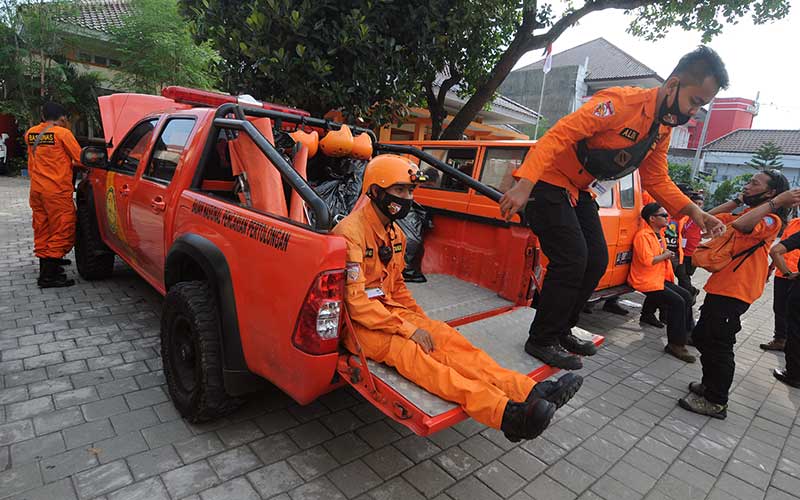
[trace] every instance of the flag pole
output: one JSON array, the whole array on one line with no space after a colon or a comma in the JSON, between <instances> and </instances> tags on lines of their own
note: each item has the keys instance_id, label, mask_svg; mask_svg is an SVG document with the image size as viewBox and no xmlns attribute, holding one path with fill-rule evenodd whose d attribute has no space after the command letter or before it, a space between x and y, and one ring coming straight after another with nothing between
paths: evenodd
<instances>
[{"instance_id":1,"label":"flag pole","mask_svg":"<svg viewBox=\"0 0 800 500\"><path fill-rule=\"evenodd\" d=\"M541 110L545 85L546 82L547 72L543 72L543 77L538 108L537 113L537 119L535 129L534 140L538 139L538 131L539 125L541 118Z\"/></svg>"}]
</instances>

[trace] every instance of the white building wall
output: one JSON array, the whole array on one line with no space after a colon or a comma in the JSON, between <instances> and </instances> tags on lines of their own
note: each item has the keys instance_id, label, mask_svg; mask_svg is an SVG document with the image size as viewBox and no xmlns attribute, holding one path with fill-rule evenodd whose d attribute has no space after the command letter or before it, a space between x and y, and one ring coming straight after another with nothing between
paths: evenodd
<instances>
[{"instance_id":1,"label":"white building wall","mask_svg":"<svg viewBox=\"0 0 800 500\"><path fill-rule=\"evenodd\" d=\"M753 155L749 153L738 153L716 152L704 152L701 167L702 171L715 173L711 187L712 191L722 182L743 174L756 172L756 170L745 164L752 159ZM783 164L782 172L787 178L792 187L800 187L800 155L784 155L781 160Z\"/></svg>"}]
</instances>

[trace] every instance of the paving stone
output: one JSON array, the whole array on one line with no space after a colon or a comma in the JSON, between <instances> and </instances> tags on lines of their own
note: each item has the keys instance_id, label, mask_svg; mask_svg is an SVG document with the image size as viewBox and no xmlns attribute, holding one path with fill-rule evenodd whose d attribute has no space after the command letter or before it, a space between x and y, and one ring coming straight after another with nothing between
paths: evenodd
<instances>
[{"instance_id":1,"label":"paving stone","mask_svg":"<svg viewBox=\"0 0 800 500\"><path fill-rule=\"evenodd\" d=\"M349 498L352 498L371 489L381 483L380 479L362 460L357 460L330 472L327 477Z\"/></svg>"},{"instance_id":2,"label":"paving stone","mask_svg":"<svg viewBox=\"0 0 800 500\"><path fill-rule=\"evenodd\" d=\"M32 384L28 387L31 398L37 398L42 396L46 396L64 392L72 389L71 381L67 378L60 378L56 379L51 379Z\"/></svg>"},{"instance_id":3,"label":"paving stone","mask_svg":"<svg viewBox=\"0 0 800 500\"><path fill-rule=\"evenodd\" d=\"M208 462L222 480L226 481L231 478L245 473L260 467L263 465L256 455L246 446L241 446L209 458Z\"/></svg>"},{"instance_id":4,"label":"paving stone","mask_svg":"<svg viewBox=\"0 0 800 500\"><path fill-rule=\"evenodd\" d=\"M102 398L109 398L140 390L139 387L134 378L129 377L118 380L114 380L97 385L97 390Z\"/></svg>"},{"instance_id":5,"label":"paving stone","mask_svg":"<svg viewBox=\"0 0 800 500\"><path fill-rule=\"evenodd\" d=\"M430 460L426 460L408 470L402 474L402 477L429 498L441 492L456 481L434 462Z\"/></svg>"},{"instance_id":6,"label":"paving stone","mask_svg":"<svg viewBox=\"0 0 800 500\"><path fill-rule=\"evenodd\" d=\"M344 409L332 414L321 417L321 421L334 435L338 435L355 431L366 424L348 409Z\"/></svg>"},{"instance_id":7,"label":"paving stone","mask_svg":"<svg viewBox=\"0 0 800 500\"><path fill-rule=\"evenodd\" d=\"M268 436L252 443L251 448L265 464L269 464L283 460L297 453L301 449L284 433Z\"/></svg>"},{"instance_id":8,"label":"paving stone","mask_svg":"<svg viewBox=\"0 0 800 500\"><path fill-rule=\"evenodd\" d=\"M6 410L6 417L8 421L12 421L24 419L53 410L52 398L48 396L38 398L7 405Z\"/></svg>"},{"instance_id":9,"label":"paving stone","mask_svg":"<svg viewBox=\"0 0 800 500\"><path fill-rule=\"evenodd\" d=\"M326 441L332 438L333 434L319 422L313 421L291 429L287 431L288 435L295 441L300 448L306 449Z\"/></svg>"},{"instance_id":10,"label":"paving stone","mask_svg":"<svg viewBox=\"0 0 800 500\"><path fill-rule=\"evenodd\" d=\"M442 450L428 439L416 435L412 435L404 438L394 443L395 448L396 447L415 463L420 462L433 456Z\"/></svg>"},{"instance_id":11,"label":"paving stone","mask_svg":"<svg viewBox=\"0 0 800 500\"><path fill-rule=\"evenodd\" d=\"M107 463L120 458L124 458L141 452L148 449L147 445L139 432L132 432L123 434L104 440L94 443L93 447L95 450L101 463Z\"/></svg>"},{"instance_id":12,"label":"paving stone","mask_svg":"<svg viewBox=\"0 0 800 500\"><path fill-rule=\"evenodd\" d=\"M229 425L221 429L217 432L220 438L226 447L235 447L257 440L265 435L258 426L252 421L245 421Z\"/></svg>"},{"instance_id":13,"label":"paving stone","mask_svg":"<svg viewBox=\"0 0 800 500\"><path fill-rule=\"evenodd\" d=\"M705 492L710 491L714 484L716 478L709 474L683 461L677 460L670 468L668 472L672 475L681 479L692 486L696 487Z\"/></svg>"},{"instance_id":14,"label":"paving stone","mask_svg":"<svg viewBox=\"0 0 800 500\"><path fill-rule=\"evenodd\" d=\"M46 434L70 427L78 425L84 422L83 413L77 408L68 408L68 409L57 411L36 416L33 420L34 427L37 435L41 435Z\"/></svg>"},{"instance_id":15,"label":"paving stone","mask_svg":"<svg viewBox=\"0 0 800 500\"><path fill-rule=\"evenodd\" d=\"M133 475L137 481L150 476L174 469L181 466L182 462L172 446L170 445L154 449L132 456L127 459L128 464Z\"/></svg>"},{"instance_id":16,"label":"paving stone","mask_svg":"<svg viewBox=\"0 0 800 500\"><path fill-rule=\"evenodd\" d=\"M289 492L290 496L292 500L345 500L346 497L336 489L334 485L326 478L320 478L304 484Z\"/></svg>"},{"instance_id":17,"label":"paving stone","mask_svg":"<svg viewBox=\"0 0 800 500\"><path fill-rule=\"evenodd\" d=\"M482 466L482 464L469 454L458 447L453 447L447 449L432 459L447 472L451 476L458 480L470 474ZM367 457L366 462L375 468L373 464ZM386 477L379 470L378 472L382 477Z\"/></svg>"},{"instance_id":18,"label":"paving stone","mask_svg":"<svg viewBox=\"0 0 800 500\"><path fill-rule=\"evenodd\" d=\"M41 461L41 469L45 482L49 482L69 477L74 475L79 472L92 468L98 464L96 456L85 448L78 448L45 459Z\"/></svg>"},{"instance_id":19,"label":"paving stone","mask_svg":"<svg viewBox=\"0 0 800 500\"><path fill-rule=\"evenodd\" d=\"M670 465L638 449L633 449L622 459L641 471L646 473L652 477L658 478L665 473L669 466Z\"/></svg>"},{"instance_id":20,"label":"paving stone","mask_svg":"<svg viewBox=\"0 0 800 500\"><path fill-rule=\"evenodd\" d=\"M289 491L299 485L303 482L302 478L293 471L286 461L281 461L261 468L247 474L248 479L262 497L268 497Z\"/></svg>"},{"instance_id":21,"label":"paving stone","mask_svg":"<svg viewBox=\"0 0 800 500\"><path fill-rule=\"evenodd\" d=\"M551 465L557 461L566 454L566 450L552 443L542 437L536 439L527 441L522 444L522 448L531 453L535 457L547 464Z\"/></svg>"},{"instance_id":22,"label":"paving stone","mask_svg":"<svg viewBox=\"0 0 800 500\"><path fill-rule=\"evenodd\" d=\"M526 493L536 500L572 500L578 496L568 489L546 475L541 475L524 489Z\"/></svg>"},{"instance_id":23,"label":"paving stone","mask_svg":"<svg viewBox=\"0 0 800 500\"><path fill-rule=\"evenodd\" d=\"M363 459L379 476L385 479L389 479L401 473L415 464L396 448L390 445L366 455ZM473 461L472 457L468 457ZM440 461L440 465L444 465Z\"/></svg>"},{"instance_id":24,"label":"paving stone","mask_svg":"<svg viewBox=\"0 0 800 500\"><path fill-rule=\"evenodd\" d=\"M181 498L201 491L216 485L220 482L216 475L207 462L202 461L187 465L163 474L162 478L167 489L173 498Z\"/></svg>"},{"instance_id":25,"label":"paving stone","mask_svg":"<svg viewBox=\"0 0 800 500\"><path fill-rule=\"evenodd\" d=\"M118 461L104 465L76 474L74 480L80 498L85 499L93 498L118 489L131 483L133 479L124 461Z\"/></svg>"},{"instance_id":26,"label":"paving stone","mask_svg":"<svg viewBox=\"0 0 800 500\"><path fill-rule=\"evenodd\" d=\"M78 500L70 479L62 479L62 480L39 487L25 492L11 498L11 500Z\"/></svg>"},{"instance_id":27,"label":"paving stone","mask_svg":"<svg viewBox=\"0 0 800 500\"><path fill-rule=\"evenodd\" d=\"M609 470L608 476L616 479L639 493L643 495L652 489L655 484L657 479L648 475L624 461L620 461Z\"/></svg>"},{"instance_id":28,"label":"paving stone","mask_svg":"<svg viewBox=\"0 0 800 500\"><path fill-rule=\"evenodd\" d=\"M156 448L168 444L184 440L191 436L191 432L182 420L179 420L152 426L141 431L150 448Z\"/></svg>"},{"instance_id":29,"label":"paving stone","mask_svg":"<svg viewBox=\"0 0 800 500\"><path fill-rule=\"evenodd\" d=\"M87 421L93 421L107 418L111 416L129 411L128 407L125 402L124 398L120 397L116 397L85 404L81 406L82 410Z\"/></svg>"},{"instance_id":30,"label":"paving stone","mask_svg":"<svg viewBox=\"0 0 800 500\"><path fill-rule=\"evenodd\" d=\"M102 440L115 435L108 419L99 421L91 422L73 427L67 428L62 431L68 449Z\"/></svg>"},{"instance_id":31,"label":"paving stone","mask_svg":"<svg viewBox=\"0 0 800 500\"><path fill-rule=\"evenodd\" d=\"M501 457L500 461L516 473L523 477L526 481L530 481L547 468L547 465L533 456L522 448L518 447L513 449Z\"/></svg>"},{"instance_id":32,"label":"paving stone","mask_svg":"<svg viewBox=\"0 0 800 500\"><path fill-rule=\"evenodd\" d=\"M337 437L325 443L324 446L338 462L344 464L362 456L372 451L371 447L352 433L348 433Z\"/></svg>"},{"instance_id":33,"label":"paving stone","mask_svg":"<svg viewBox=\"0 0 800 500\"><path fill-rule=\"evenodd\" d=\"M168 400L167 396L160 387L154 387L126 394L125 397L129 407L133 410L147 406L151 406Z\"/></svg>"},{"instance_id":34,"label":"paving stone","mask_svg":"<svg viewBox=\"0 0 800 500\"><path fill-rule=\"evenodd\" d=\"M290 413L284 410L280 410L263 415L256 418L255 422L262 430L266 435L284 431L299 424L298 420L293 417Z\"/></svg>"},{"instance_id":35,"label":"paving stone","mask_svg":"<svg viewBox=\"0 0 800 500\"><path fill-rule=\"evenodd\" d=\"M200 493L200 498L203 500L260 500L261 498L246 479L242 478L237 478ZM314 498L309 496L307 497L297 497L300 498Z\"/></svg>"},{"instance_id":36,"label":"paving stone","mask_svg":"<svg viewBox=\"0 0 800 500\"><path fill-rule=\"evenodd\" d=\"M31 420L24 420L0 425L0 446L4 446L10 444L32 438L34 437L34 428Z\"/></svg>"},{"instance_id":37,"label":"paving stone","mask_svg":"<svg viewBox=\"0 0 800 500\"><path fill-rule=\"evenodd\" d=\"M152 478L125 487L108 495L108 500L171 500L168 493L160 478Z\"/></svg>"},{"instance_id":38,"label":"paving stone","mask_svg":"<svg viewBox=\"0 0 800 500\"><path fill-rule=\"evenodd\" d=\"M218 437L213 433L206 433L181 442L175 443L174 446L184 463L190 463L195 461L224 451L225 447Z\"/></svg>"},{"instance_id":39,"label":"paving stone","mask_svg":"<svg viewBox=\"0 0 800 500\"><path fill-rule=\"evenodd\" d=\"M0 390L0 405L8 404L26 400L28 399L28 390L26 386L22 386L6 389Z\"/></svg>"},{"instance_id":40,"label":"paving stone","mask_svg":"<svg viewBox=\"0 0 800 500\"><path fill-rule=\"evenodd\" d=\"M54 365L49 365L46 369L46 373L48 377L53 378L68 376L86 372L88 368L85 361L81 360Z\"/></svg>"},{"instance_id":41,"label":"paving stone","mask_svg":"<svg viewBox=\"0 0 800 500\"><path fill-rule=\"evenodd\" d=\"M639 500L641 495L621 482L607 476L599 479L592 487L592 491L598 493L602 498L612 500Z\"/></svg>"},{"instance_id":42,"label":"paving stone","mask_svg":"<svg viewBox=\"0 0 800 500\"><path fill-rule=\"evenodd\" d=\"M44 436L16 443L10 446L10 451L12 463L16 466L30 462L37 461L60 453L65 451L65 447L64 440L60 433L53 433Z\"/></svg>"},{"instance_id":43,"label":"paving stone","mask_svg":"<svg viewBox=\"0 0 800 500\"><path fill-rule=\"evenodd\" d=\"M388 444L398 440L401 436L382 420L363 427L357 430L356 434L373 448L381 448ZM447 429L431 436L431 440L435 442L435 437L446 432L455 433L452 429Z\"/></svg>"},{"instance_id":44,"label":"paving stone","mask_svg":"<svg viewBox=\"0 0 800 500\"><path fill-rule=\"evenodd\" d=\"M0 494L7 496L14 495L37 487L41 485L42 481L39 469L39 464L35 463L31 463L11 468L0 473Z\"/></svg>"},{"instance_id":45,"label":"paving stone","mask_svg":"<svg viewBox=\"0 0 800 500\"><path fill-rule=\"evenodd\" d=\"M569 462L565 460L561 460L549 468L546 472L546 474L568 488L579 494L587 488L594 482L596 478L590 475ZM530 494L532 493L526 488L526 492Z\"/></svg>"},{"instance_id":46,"label":"paving stone","mask_svg":"<svg viewBox=\"0 0 800 500\"><path fill-rule=\"evenodd\" d=\"M566 456L566 460L593 476L598 477L602 476L613 464L609 461L592 453L583 447L577 448Z\"/></svg>"}]
</instances>

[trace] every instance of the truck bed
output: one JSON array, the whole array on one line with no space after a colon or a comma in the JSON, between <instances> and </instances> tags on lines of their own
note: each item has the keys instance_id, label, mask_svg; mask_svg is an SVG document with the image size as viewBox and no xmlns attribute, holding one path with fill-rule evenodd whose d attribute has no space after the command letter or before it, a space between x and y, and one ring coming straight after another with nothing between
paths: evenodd
<instances>
[{"instance_id":1,"label":"truck bed","mask_svg":"<svg viewBox=\"0 0 800 500\"><path fill-rule=\"evenodd\" d=\"M427 284L408 284L418 303L432 318L461 325L456 328L475 345L485 351L502 366L523 373L536 380L544 380L558 371L525 353L524 346L529 326L535 315L535 310L528 307L512 308L513 304L498 297L494 292L446 275L429 275ZM378 385L395 392L425 415L422 422L411 427L420 435L427 435L450 426L466 418L466 414L456 405L434 395L400 375L395 369L384 364L368 360L368 368ZM603 338L576 327L573 333L598 345L603 342ZM493 310L496 314L462 324L458 321L470 317L481 318L480 314Z\"/></svg>"}]
</instances>

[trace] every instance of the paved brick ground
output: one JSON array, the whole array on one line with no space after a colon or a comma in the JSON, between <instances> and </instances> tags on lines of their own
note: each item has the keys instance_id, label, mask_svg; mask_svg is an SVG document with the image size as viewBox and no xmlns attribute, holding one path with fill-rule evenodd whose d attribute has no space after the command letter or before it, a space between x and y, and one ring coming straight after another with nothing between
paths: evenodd
<instances>
[{"instance_id":1,"label":"paved brick ground","mask_svg":"<svg viewBox=\"0 0 800 500\"><path fill-rule=\"evenodd\" d=\"M180 419L167 395L158 354L158 319L161 297L124 265L118 265L113 280L91 284L81 281L73 288L41 291L36 287L26 181L0 177L0 498L62 500L99 498L109 500L216 499L419 499L607 499L791 499L800 494L800 426L796 421L800 392L775 384L769 372L783 357L761 352L756 345L772 336L771 300L761 300L747 313L737 347L737 376L727 421L710 420L683 411L674 403L700 371L698 365L686 365L662 354L662 331L640 328L633 315L623 318L600 312L587 316L583 326L608 337L600 353L584 363L585 386L542 438L519 445L510 444L497 432L469 420L424 440L384 417L349 390L339 390L304 408L277 392L258 393L242 410L224 421L195 427Z\"/></svg>"}]
</instances>

